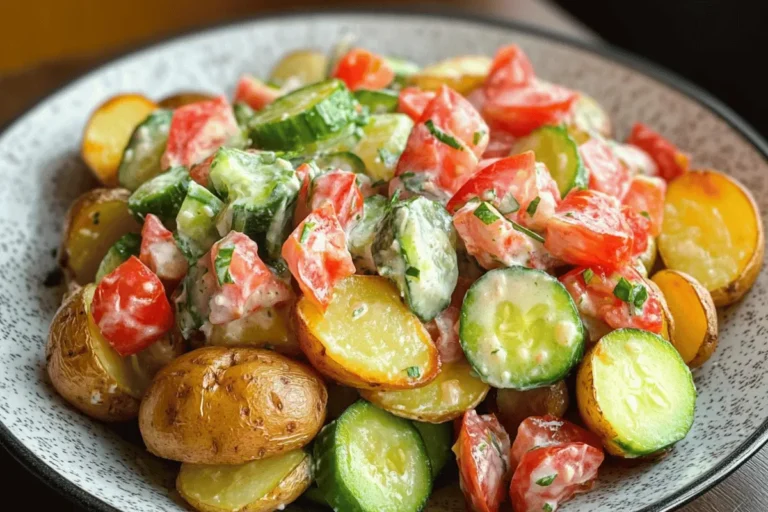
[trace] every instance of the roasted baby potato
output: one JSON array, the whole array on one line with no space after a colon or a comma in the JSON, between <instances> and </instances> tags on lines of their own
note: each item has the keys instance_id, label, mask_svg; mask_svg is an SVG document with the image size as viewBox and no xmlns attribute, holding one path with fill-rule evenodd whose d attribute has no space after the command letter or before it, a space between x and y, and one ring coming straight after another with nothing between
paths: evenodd
<instances>
[{"instance_id":1,"label":"roasted baby potato","mask_svg":"<svg viewBox=\"0 0 768 512\"><path fill-rule=\"evenodd\" d=\"M87 415L105 421L125 421L137 416L141 398L148 387L154 374L163 366L183 353L184 348L181 338L175 335L162 339L138 354L124 358L115 351L101 334L90 313L90 305L95 289L93 284L79 289L68 297L55 315L50 329L46 352L47 370L54 388L69 402Z\"/></svg>"},{"instance_id":2,"label":"roasted baby potato","mask_svg":"<svg viewBox=\"0 0 768 512\"><path fill-rule=\"evenodd\" d=\"M312 480L312 457L306 452L300 449L265 459L256 460L236 465L212 465L182 464L176 483L177 489L183 498L196 509L202 512L270 512L296 500L309 486Z\"/></svg>"},{"instance_id":3,"label":"roasted baby potato","mask_svg":"<svg viewBox=\"0 0 768 512\"><path fill-rule=\"evenodd\" d=\"M59 264L63 269L68 280L72 280L81 285L87 284L93 281L99 266L106 253L117 240L127 233L138 233L142 229L128 210L128 199L130 192L124 189L110 189L98 188L85 193L76 200L70 208L64 224L64 232L59 253Z\"/></svg>"},{"instance_id":4,"label":"roasted baby potato","mask_svg":"<svg viewBox=\"0 0 768 512\"><path fill-rule=\"evenodd\" d=\"M716 306L726 306L740 299L754 283L762 266L765 245L762 221L756 204L750 192L734 179L714 170L697 170L688 172L669 183L665 203L664 221L659 239L659 250L666 267L689 274L702 284L711 294Z\"/></svg>"},{"instance_id":5,"label":"roasted baby potato","mask_svg":"<svg viewBox=\"0 0 768 512\"><path fill-rule=\"evenodd\" d=\"M569 404L568 388L565 381L560 381L550 386L523 391L511 389L498 389L496 394L497 417L507 431L513 438L521 422L531 416L538 416L549 415L561 417L565 414Z\"/></svg>"},{"instance_id":6,"label":"roasted baby potato","mask_svg":"<svg viewBox=\"0 0 768 512\"><path fill-rule=\"evenodd\" d=\"M237 464L274 456L303 447L312 440L322 425L325 417L327 391L322 381L311 368L268 350L248 348L205 347L190 352L175 360L157 374L141 405L138 423L148 451L163 458L196 464Z\"/></svg>"},{"instance_id":7,"label":"roasted baby potato","mask_svg":"<svg viewBox=\"0 0 768 512\"><path fill-rule=\"evenodd\" d=\"M291 306L279 306L261 309L237 320L223 324L214 325L206 342L207 345L230 347L234 346L271 349L286 355L295 356L301 355L301 351L290 323Z\"/></svg>"},{"instance_id":8,"label":"roasted baby potato","mask_svg":"<svg viewBox=\"0 0 768 512\"><path fill-rule=\"evenodd\" d=\"M182 92L171 95L164 98L157 103L160 108L171 109L175 109L189 104L212 100L216 97L208 93L196 92L191 92Z\"/></svg>"},{"instance_id":9,"label":"roasted baby potato","mask_svg":"<svg viewBox=\"0 0 768 512\"><path fill-rule=\"evenodd\" d=\"M325 312L304 296L294 309L300 346L314 367L327 376L343 384L361 389L406 389L423 386L436 377L440 367L438 352L423 324L401 301L397 288L387 279L382 277L353 275L339 283L334 292L334 297Z\"/></svg>"},{"instance_id":10,"label":"roasted baby potato","mask_svg":"<svg viewBox=\"0 0 768 512\"><path fill-rule=\"evenodd\" d=\"M716 348L718 340L718 323L716 309L710 293L697 281L693 277L681 272L673 270L662 270L654 275L652 279L664 295L672 317L676 319L670 341L677 349L684 361L692 368L698 367L711 357Z\"/></svg>"},{"instance_id":11,"label":"roasted baby potato","mask_svg":"<svg viewBox=\"0 0 768 512\"><path fill-rule=\"evenodd\" d=\"M442 423L459 417L467 410L476 407L486 396L490 387L472 375L472 367L465 361L443 364L440 372L436 378L423 387L397 391L382 391L362 390L360 393L362 397L379 407L397 416L429 423Z\"/></svg>"},{"instance_id":12,"label":"roasted baby potato","mask_svg":"<svg viewBox=\"0 0 768 512\"><path fill-rule=\"evenodd\" d=\"M462 94L467 94L483 83L490 69L492 60L488 56L470 55L451 58L426 67L409 77L409 84L425 90L437 90L444 84Z\"/></svg>"},{"instance_id":13,"label":"roasted baby potato","mask_svg":"<svg viewBox=\"0 0 768 512\"><path fill-rule=\"evenodd\" d=\"M117 186L117 170L125 148L135 127L159 106L141 94L122 94L113 97L98 107L91 115L85 129L81 149L81 156L91 170L104 186Z\"/></svg>"},{"instance_id":14,"label":"roasted baby potato","mask_svg":"<svg viewBox=\"0 0 768 512\"><path fill-rule=\"evenodd\" d=\"M324 54L315 50L297 50L286 55L278 62L272 70L268 81L278 87L282 87L290 82L294 82L294 86L302 86L321 81L325 78L328 61L328 57Z\"/></svg>"}]
</instances>

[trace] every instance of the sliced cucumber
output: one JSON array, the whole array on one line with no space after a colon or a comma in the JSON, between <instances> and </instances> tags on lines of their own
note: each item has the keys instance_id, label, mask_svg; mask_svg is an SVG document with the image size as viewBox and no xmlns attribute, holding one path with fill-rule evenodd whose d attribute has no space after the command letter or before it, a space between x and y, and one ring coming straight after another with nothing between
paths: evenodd
<instances>
[{"instance_id":1,"label":"sliced cucumber","mask_svg":"<svg viewBox=\"0 0 768 512\"><path fill-rule=\"evenodd\" d=\"M175 298L175 316L176 324L184 339L189 340L202 327L208 316L209 312L208 300L210 299L215 284L213 276L207 276L208 270L207 266L196 263L190 266L187 274L181 284L181 293Z\"/></svg>"},{"instance_id":2,"label":"sliced cucumber","mask_svg":"<svg viewBox=\"0 0 768 512\"><path fill-rule=\"evenodd\" d=\"M663 450L686 436L693 423L696 394L691 372L673 345L653 333L635 329L619 329L602 337L586 356L578 374L577 399L580 412L590 429L602 436L608 452L626 457L639 457Z\"/></svg>"},{"instance_id":3,"label":"sliced cucumber","mask_svg":"<svg viewBox=\"0 0 768 512\"><path fill-rule=\"evenodd\" d=\"M423 441L418 431L410 422L381 410L367 402L360 400L351 406L335 421L324 428L317 437L314 447L317 484L326 500L335 511L379 512L416 512L422 510L431 492L431 471L429 458Z\"/></svg>"},{"instance_id":4,"label":"sliced cucumber","mask_svg":"<svg viewBox=\"0 0 768 512\"><path fill-rule=\"evenodd\" d=\"M424 442L426 451L429 458L432 472L432 479L436 478L451 456L452 434L452 425L450 422L438 424L420 422L414 421L413 424L419 432Z\"/></svg>"},{"instance_id":5,"label":"sliced cucumber","mask_svg":"<svg viewBox=\"0 0 768 512\"><path fill-rule=\"evenodd\" d=\"M188 186L191 180L188 171L185 167L175 167L145 182L135 190L128 200L128 205L131 212L141 223L149 213L156 215L167 226L172 227L186 194Z\"/></svg>"},{"instance_id":6,"label":"sliced cucumber","mask_svg":"<svg viewBox=\"0 0 768 512\"><path fill-rule=\"evenodd\" d=\"M569 293L557 279L542 271L517 266L489 271L472 285L465 296L461 312L459 334L463 350L480 379L494 387L524 390L548 385L562 379L578 362L583 352L585 335L578 311Z\"/></svg>"},{"instance_id":7,"label":"sliced cucumber","mask_svg":"<svg viewBox=\"0 0 768 512\"><path fill-rule=\"evenodd\" d=\"M392 85L389 87L400 88L405 86L411 76L419 72L420 66L415 63L402 58L390 57L386 57L385 59L395 73L395 78Z\"/></svg>"},{"instance_id":8,"label":"sliced cucumber","mask_svg":"<svg viewBox=\"0 0 768 512\"><path fill-rule=\"evenodd\" d=\"M98 268L95 278L95 282L98 283L106 275L112 272L121 264L130 258L130 256L138 256L140 252L141 240L140 235L133 233L128 233L116 241L103 258Z\"/></svg>"},{"instance_id":9,"label":"sliced cucumber","mask_svg":"<svg viewBox=\"0 0 768 512\"><path fill-rule=\"evenodd\" d=\"M249 123L251 139L257 147L270 150L293 150L330 137L340 132L358 117L353 96L344 83L338 80L328 80L315 84L309 85L279 98L255 114Z\"/></svg>"},{"instance_id":10,"label":"sliced cucumber","mask_svg":"<svg viewBox=\"0 0 768 512\"><path fill-rule=\"evenodd\" d=\"M362 105L368 107L371 114L380 114L397 112L399 94L395 91L389 90L377 90L359 89L354 92L355 99Z\"/></svg>"},{"instance_id":11,"label":"sliced cucumber","mask_svg":"<svg viewBox=\"0 0 768 512\"><path fill-rule=\"evenodd\" d=\"M208 190L195 182L190 182L187 193L176 218L177 231L175 235L176 242L184 256L191 262L195 262L206 253L219 238L219 234L216 227L216 219L225 206L221 200Z\"/></svg>"},{"instance_id":12,"label":"sliced cucumber","mask_svg":"<svg viewBox=\"0 0 768 512\"><path fill-rule=\"evenodd\" d=\"M320 155L314 158L316 165L321 169L339 169L345 171L361 174L365 173L365 165L361 159L351 152L336 152Z\"/></svg>"},{"instance_id":13,"label":"sliced cucumber","mask_svg":"<svg viewBox=\"0 0 768 512\"><path fill-rule=\"evenodd\" d=\"M372 247L378 231L386 215L389 202L387 198L381 195L375 195L364 199L363 216L350 231L347 238L347 246L353 258L358 273L376 273L376 267L372 253Z\"/></svg>"},{"instance_id":14,"label":"sliced cucumber","mask_svg":"<svg viewBox=\"0 0 768 512\"><path fill-rule=\"evenodd\" d=\"M241 130L246 131L251 120L255 116L255 111L251 107L245 103L241 102L238 102L233 105L233 110L236 121Z\"/></svg>"},{"instance_id":15,"label":"sliced cucumber","mask_svg":"<svg viewBox=\"0 0 768 512\"><path fill-rule=\"evenodd\" d=\"M413 121L407 115L395 113L370 116L366 125L362 127L362 136L355 146L351 151L359 157L365 163L367 175L375 182L388 181L393 178L398 161L407 143L408 138L414 125Z\"/></svg>"},{"instance_id":16,"label":"sliced cucumber","mask_svg":"<svg viewBox=\"0 0 768 512\"><path fill-rule=\"evenodd\" d=\"M209 179L214 191L228 203L226 212L220 216L218 227L219 234L223 236L231 229L245 233L258 244L260 253L266 261L278 260L283 242L287 237L300 184L291 164L270 152L251 153L229 148L221 148L216 152L212 161Z\"/></svg>"},{"instance_id":17,"label":"sliced cucumber","mask_svg":"<svg viewBox=\"0 0 768 512\"><path fill-rule=\"evenodd\" d=\"M529 150L533 150L536 156L536 160L545 164L557 185L563 198L572 188L587 188L589 179L588 172L581 159L577 145L564 126L544 126L535 130L529 135L518 140L513 147L511 154L517 154Z\"/></svg>"},{"instance_id":18,"label":"sliced cucumber","mask_svg":"<svg viewBox=\"0 0 768 512\"><path fill-rule=\"evenodd\" d=\"M451 217L442 205L425 197L418 196L395 204L385 218L376 236L372 250L378 273L393 280L412 311L424 322L432 320L449 305L458 277L458 265L455 244L456 237Z\"/></svg>"},{"instance_id":19,"label":"sliced cucumber","mask_svg":"<svg viewBox=\"0 0 768 512\"><path fill-rule=\"evenodd\" d=\"M161 173L161 158L166 147L172 116L172 110L156 110L135 128L124 151L118 170L118 178L120 185L132 191L136 190L140 185Z\"/></svg>"}]
</instances>

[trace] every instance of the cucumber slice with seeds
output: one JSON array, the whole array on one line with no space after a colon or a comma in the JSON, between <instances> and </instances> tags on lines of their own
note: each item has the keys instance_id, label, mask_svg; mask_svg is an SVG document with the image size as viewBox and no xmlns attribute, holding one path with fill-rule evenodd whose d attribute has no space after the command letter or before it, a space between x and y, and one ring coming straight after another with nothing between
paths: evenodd
<instances>
[{"instance_id":1,"label":"cucumber slice with seeds","mask_svg":"<svg viewBox=\"0 0 768 512\"><path fill-rule=\"evenodd\" d=\"M516 266L488 272L471 286L466 295L461 310L459 333L461 345L469 361L480 379L494 387L524 390L549 385L563 378L578 362L583 352L585 335L578 311L569 293L557 279L542 271Z\"/></svg>"},{"instance_id":2,"label":"cucumber slice with seeds","mask_svg":"<svg viewBox=\"0 0 768 512\"><path fill-rule=\"evenodd\" d=\"M391 66L395 74L395 77L390 87L397 88L403 88L407 83L409 78L420 70L420 65L402 58L390 57L385 57L385 61Z\"/></svg>"},{"instance_id":3,"label":"cucumber slice with seeds","mask_svg":"<svg viewBox=\"0 0 768 512\"><path fill-rule=\"evenodd\" d=\"M422 437L412 423L381 410L367 402L360 400L351 406L336 420L324 428L316 439L314 447L317 484L326 500L333 509L339 511L378 512L417 512L422 510L431 492L432 482L430 463Z\"/></svg>"},{"instance_id":4,"label":"cucumber slice with seeds","mask_svg":"<svg viewBox=\"0 0 768 512\"><path fill-rule=\"evenodd\" d=\"M292 150L330 137L340 132L348 125L358 118L354 98L344 83L339 80L329 80L315 84L309 85L279 98L256 113L249 123L251 138L256 147L271 150Z\"/></svg>"},{"instance_id":5,"label":"cucumber slice with seeds","mask_svg":"<svg viewBox=\"0 0 768 512\"><path fill-rule=\"evenodd\" d=\"M365 163L367 175L375 182L391 180L394 176L396 166L401 155L404 150L414 124L410 117L404 114L395 113L370 116L366 125L361 128L362 136L351 151L355 154Z\"/></svg>"},{"instance_id":6,"label":"cucumber slice with seeds","mask_svg":"<svg viewBox=\"0 0 768 512\"><path fill-rule=\"evenodd\" d=\"M371 114L377 114L392 113L397 110L399 96L397 92L389 90L377 90L359 89L354 92L355 99L362 105L368 107Z\"/></svg>"},{"instance_id":7,"label":"cucumber slice with seeds","mask_svg":"<svg viewBox=\"0 0 768 512\"><path fill-rule=\"evenodd\" d=\"M208 190L195 182L190 182L187 193L176 218L177 231L175 235L176 242L184 256L191 262L195 262L206 253L219 238L219 234L216 227L216 218L224 208L224 203Z\"/></svg>"},{"instance_id":8,"label":"cucumber slice with seeds","mask_svg":"<svg viewBox=\"0 0 768 512\"><path fill-rule=\"evenodd\" d=\"M136 190L139 186L162 172L161 165L161 159L166 147L172 116L172 110L156 110L137 126L131 136L123 154L118 170L118 178L120 185L132 191Z\"/></svg>"},{"instance_id":9,"label":"cucumber slice with seeds","mask_svg":"<svg viewBox=\"0 0 768 512\"><path fill-rule=\"evenodd\" d=\"M426 451L430 462L432 473L432 479L436 478L451 456L452 434L452 425L450 422L437 424L413 421L413 425L419 432L424 442Z\"/></svg>"},{"instance_id":10,"label":"cucumber slice with seeds","mask_svg":"<svg viewBox=\"0 0 768 512\"><path fill-rule=\"evenodd\" d=\"M364 199L363 216L350 231L347 237L347 245L356 267L358 273L376 273L376 267L372 253L372 247L378 231L386 215L389 202L387 198L381 195L375 195Z\"/></svg>"},{"instance_id":11,"label":"cucumber slice with seeds","mask_svg":"<svg viewBox=\"0 0 768 512\"><path fill-rule=\"evenodd\" d=\"M545 164L557 184L562 198L573 188L587 188L589 179L588 172L581 159L577 145L564 126L544 126L535 130L524 138L518 140L513 147L511 154L517 154L529 150L533 150L536 156L536 160Z\"/></svg>"},{"instance_id":12,"label":"cucumber slice with seeds","mask_svg":"<svg viewBox=\"0 0 768 512\"><path fill-rule=\"evenodd\" d=\"M365 174L365 165L361 159L351 152L336 152L317 156L314 160L319 169L338 169L359 174Z\"/></svg>"},{"instance_id":13,"label":"cucumber slice with seeds","mask_svg":"<svg viewBox=\"0 0 768 512\"><path fill-rule=\"evenodd\" d=\"M166 172L155 177L139 186L129 199L128 204L131 213L142 223L147 214L154 214L167 226L172 227L187 192L188 185L191 180L188 171L185 167L175 167Z\"/></svg>"},{"instance_id":14,"label":"cucumber slice with seeds","mask_svg":"<svg viewBox=\"0 0 768 512\"><path fill-rule=\"evenodd\" d=\"M140 235L133 233L128 233L117 240L108 251L102 260L98 268L95 278L95 282L98 283L106 275L112 272L121 264L126 261L132 256L139 256L140 251L141 239Z\"/></svg>"}]
</instances>

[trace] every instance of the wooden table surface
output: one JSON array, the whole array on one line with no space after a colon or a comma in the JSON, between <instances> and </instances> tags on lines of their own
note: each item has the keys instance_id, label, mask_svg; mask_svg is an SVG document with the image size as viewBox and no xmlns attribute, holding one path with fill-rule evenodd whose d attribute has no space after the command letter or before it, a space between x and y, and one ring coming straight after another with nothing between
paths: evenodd
<instances>
[{"instance_id":1,"label":"wooden table surface","mask_svg":"<svg viewBox=\"0 0 768 512\"><path fill-rule=\"evenodd\" d=\"M682 508L681 512L768 512L768 490L764 487L768 476L768 448L767 446L717 486ZM107 59L102 56L94 58L65 60L41 66L8 76L0 76L0 126L4 126L40 98L69 80ZM519 20L589 40L596 40L597 36L582 25L548 2L535 0L477 0L472 3L472 11L501 18ZM60 512L85 512L81 508L71 504L27 472L8 454L0 449L0 473L6 476L6 487L24 495L25 510L56 510ZM442 2L454 6L468 6L463 1Z\"/></svg>"}]
</instances>

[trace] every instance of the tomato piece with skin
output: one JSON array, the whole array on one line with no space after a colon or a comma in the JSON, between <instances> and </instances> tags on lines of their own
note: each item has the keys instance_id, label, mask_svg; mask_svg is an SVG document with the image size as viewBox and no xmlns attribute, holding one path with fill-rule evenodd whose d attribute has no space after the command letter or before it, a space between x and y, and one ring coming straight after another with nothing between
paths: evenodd
<instances>
[{"instance_id":1,"label":"tomato piece with skin","mask_svg":"<svg viewBox=\"0 0 768 512\"><path fill-rule=\"evenodd\" d=\"M633 234L632 257L638 257L644 253L648 247L651 224L650 215L646 216L642 214L634 208L629 206L623 205L621 209L623 215Z\"/></svg>"},{"instance_id":2,"label":"tomato piece with skin","mask_svg":"<svg viewBox=\"0 0 768 512\"><path fill-rule=\"evenodd\" d=\"M336 215L333 204L326 200L321 206L310 213L296 228L287 239L282 248L282 255L304 295L325 311L332 298L334 289L339 281L355 273L355 268L351 255L347 249L346 236Z\"/></svg>"},{"instance_id":3,"label":"tomato piece with skin","mask_svg":"<svg viewBox=\"0 0 768 512\"><path fill-rule=\"evenodd\" d=\"M514 468L526 453L533 449L559 445L576 442L585 443L602 450L602 444L599 438L591 432L569 421L550 415L532 416L524 420L518 428L511 450L511 457Z\"/></svg>"},{"instance_id":4,"label":"tomato piece with skin","mask_svg":"<svg viewBox=\"0 0 768 512\"><path fill-rule=\"evenodd\" d=\"M624 205L631 207L642 214L645 212L650 220L650 235L655 237L660 234L663 222L664 210L664 204L666 192L666 183L663 179L654 177L640 175L636 175L632 179L627 193L622 201Z\"/></svg>"},{"instance_id":5,"label":"tomato piece with skin","mask_svg":"<svg viewBox=\"0 0 768 512\"><path fill-rule=\"evenodd\" d=\"M202 161L226 143L233 137L239 134L239 128L235 120L232 107L225 97L221 96L212 100L190 104L174 110L169 131L167 146L161 160L161 164L163 169L181 165L190 166Z\"/></svg>"},{"instance_id":6,"label":"tomato piece with skin","mask_svg":"<svg viewBox=\"0 0 768 512\"><path fill-rule=\"evenodd\" d=\"M210 167L215 155L213 154L202 161L191 166L189 172L191 179L200 185L207 188L209 183Z\"/></svg>"},{"instance_id":7,"label":"tomato piece with skin","mask_svg":"<svg viewBox=\"0 0 768 512\"><path fill-rule=\"evenodd\" d=\"M615 271L599 267L578 267L558 278L573 298L580 313L584 316L601 320L613 329L626 328L637 328L660 334L663 322L662 297L657 287L647 280L631 265ZM646 297L641 304L639 300L631 304L626 300L629 293Z\"/></svg>"},{"instance_id":8,"label":"tomato piece with skin","mask_svg":"<svg viewBox=\"0 0 768 512\"><path fill-rule=\"evenodd\" d=\"M512 88L516 88L530 85L533 81L535 77L533 66L528 58L519 46L513 44L499 48L493 60L487 77L484 84L484 89L487 96L491 97L501 92Z\"/></svg>"},{"instance_id":9,"label":"tomato piece with skin","mask_svg":"<svg viewBox=\"0 0 768 512\"><path fill-rule=\"evenodd\" d=\"M687 172L689 168L689 157L668 140L642 123L635 123L627 140L628 143L638 147L647 153L656 164L658 175L665 180L669 181Z\"/></svg>"},{"instance_id":10,"label":"tomato piece with skin","mask_svg":"<svg viewBox=\"0 0 768 512\"><path fill-rule=\"evenodd\" d=\"M140 249L140 260L162 280L169 283L178 283L188 271L188 263L176 244L172 232L165 227L158 217L152 214L148 214L145 219L141 234L142 239Z\"/></svg>"},{"instance_id":11,"label":"tomato piece with skin","mask_svg":"<svg viewBox=\"0 0 768 512\"><path fill-rule=\"evenodd\" d=\"M482 156L483 159L500 158L506 157L510 155L515 142L517 138L506 132L496 129L492 129L488 146Z\"/></svg>"},{"instance_id":12,"label":"tomato piece with skin","mask_svg":"<svg viewBox=\"0 0 768 512\"><path fill-rule=\"evenodd\" d=\"M437 93L434 91L424 91L416 87L406 87L400 91L398 102L398 111L407 115L415 122L419 121L426 107L435 97Z\"/></svg>"},{"instance_id":13,"label":"tomato piece with skin","mask_svg":"<svg viewBox=\"0 0 768 512\"><path fill-rule=\"evenodd\" d=\"M557 208L556 212L547 223L545 233L545 248L555 257L573 265L591 266L595 265L613 268L620 268L630 263L633 246L633 234L621 210L619 201L615 198L593 190L572 190L562 201Z\"/></svg>"},{"instance_id":14,"label":"tomato piece with skin","mask_svg":"<svg viewBox=\"0 0 768 512\"><path fill-rule=\"evenodd\" d=\"M591 489L598 473L598 469L604 459L603 450L585 443L576 442L535 449L524 454L512 478L510 486L510 496L514 512L529 512L556 511L560 504L572 498L575 494L585 492Z\"/></svg>"},{"instance_id":15,"label":"tomato piece with skin","mask_svg":"<svg viewBox=\"0 0 768 512\"><path fill-rule=\"evenodd\" d=\"M260 110L281 96L282 92L281 90L269 86L252 76L248 74L241 76L237 84L234 99L235 102L241 102L246 104L254 110Z\"/></svg>"},{"instance_id":16,"label":"tomato piece with skin","mask_svg":"<svg viewBox=\"0 0 768 512\"><path fill-rule=\"evenodd\" d=\"M461 308L465 294L473 281L460 276L455 289L452 295L451 304L434 319L425 325L438 350L442 364L461 361L465 359L464 353L459 340L458 331L458 325Z\"/></svg>"},{"instance_id":17,"label":"tomato piece with skin","mask_svg":"<svg viewBox=\"0 0 768 512\"><path fill-rule=\"evenodd\" d=\"M619 159L608 144L597 137L593 137L578 148L582 160L589 173L589 188L615 197L620 200L624 198L630 185L631 174L629 170Z\"/></svg>"},{"instance_id":18,"label":"tomato piece with skin","mask_svg":"<svg viewBox=\"0 0 768 512\"><path fill-rule=\"evenodd\" d=\"M460 486L468 506L473 512L497 512L504 499L506 484L510 470L509 452L510 448L510 438L494 414L480 416L473 409L465 412L462 418L457 441L452 448L456 455L459 468Z\"/></svg>"},{"instance_id":19,"label":"tomato piece with skin","mask_svg":"<svg viewBox=\"0 0 768 512\"><path fill-rule=\"evenodd\" d=\"M174 325L174 315L163 285L159 278L135 256L131 257L102 279L96 288L91 306L91 313L102 334L116 351L123 357L137 353L155 342L171 330Z\"/></svg>"},{"instance_id":20,"label":"tomato piece with skin","mask_svg":"<svg viewBox=\"0 0 768 512\"><path fill-rule=\"evenodd\" d=\"M324 202L329 201L333 206L338 220L345 232L349 230L360 218L362 214L364 197L358 184L358 177L356 173L337 169L317 175L313 177L311 172L304 175L300 191L299 202L295 212L294 223L298 224L312 211L320 207Z\"/></svg>"},{"instance_id":21,"label":"tomato piece with skin","mask_svg":"<svg viewBox=\"0 0 768 512\"><path fill-rule=\"evenodd\" d=\"M210 306L209 322L214 325L227 323L260 309L270 307L288 301L293 297L290 286L277 278L259 257L257 244L247 236L238 232L232 231L213 245L208 256L210 260L210 268L215 278L216 286L209 302Z\"/></svg>"},{"instance_id":22,"label":"tomato piece with skin","mask_svg":"<svg viewBox=\"0 0 768 512\"><path fill-rule=\"evenodd\" d=\"M525 136L537 128L549 124L559 124L569 113L578 96L576 92L561 86L541 81L534 81L529 85L501 90L486 99L483 105L483 114L493 129L500 129L518 137Z\"/></svg>"},{"instance_id":23,"label":"tomato piece with skin","mask_svg":"<svg viewBox=\"0 0 768 512\"><path fill-rule=\"evenodd\" d=\"M430 120L439 129L460 140L466 148L473 152L478 159L482 156L488 144L489 138L489 128L478 111L461 95L447 86L443 85L432 100L426 106L419 121L423 124Z\"/></svg>"},{"instance_id":24,"label":"tomato piece with skin","mask_svg":"<svg viewBox=\"0 0 768 512\"><path fill-rule=\"evenodd\" d=\"M394 71L384 58L364 49L354 48L342 57L338 62L332 76L345 82L350 90L365 89L377 90L387 87L393 80L395 76Z\"/></svg>"}]
</instances>

